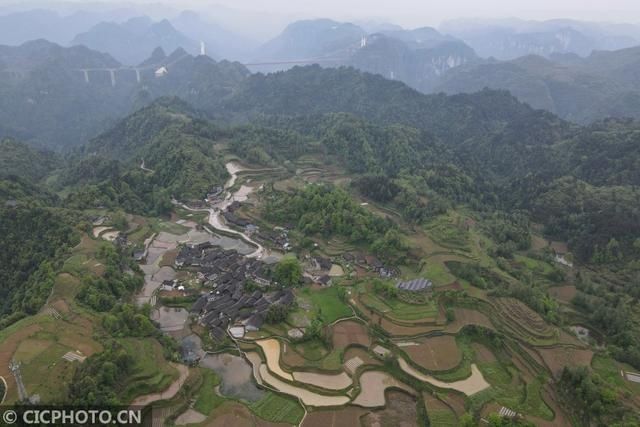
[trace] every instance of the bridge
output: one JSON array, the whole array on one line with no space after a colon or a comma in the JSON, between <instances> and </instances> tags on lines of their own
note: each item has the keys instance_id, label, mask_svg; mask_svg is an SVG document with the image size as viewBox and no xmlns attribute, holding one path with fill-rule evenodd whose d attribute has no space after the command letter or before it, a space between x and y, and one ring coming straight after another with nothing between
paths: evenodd
<instances>
[{"instance_id":1,"label":"bridge","mask_svg":"<svg viewBox=\"0 0 640 427\"><path fill-rule=\"evenodd\" d=\"M135 79L137 83L141 83L143 79L143 74L155 73L159 68L163 67L168 68L190 55L187 54L167 63L139 66L99 67L74 68L70 70L79 73L83 76L84 82L88 84L92 82L92 74L94 79L96 73L101 73L108 74L110 83L112 87L116 87L118 80L117 75L123 73L135 73ZM242 63L242 65L248 68L283 65L287 66L296 65L319 64L338 64L344 61L346 58L304 58L306 59L283 60L267 60L256 62ZM28 75L28 71L15 69L0 70L1 74L11 79L23 79Z\"/></svg>"}]
</instances>

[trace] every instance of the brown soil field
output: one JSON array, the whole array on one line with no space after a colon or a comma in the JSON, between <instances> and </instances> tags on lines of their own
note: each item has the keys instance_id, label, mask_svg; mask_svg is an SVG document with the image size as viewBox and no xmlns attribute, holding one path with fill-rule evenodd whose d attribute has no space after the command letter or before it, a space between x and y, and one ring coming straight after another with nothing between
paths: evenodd
<instances>
[{"instance_id":1,"label":"brown soil field","mask_svg":"<svg viewBox=\"0 0 640 427\"><path fill-rule=\"evenodd\" d=\"M405 392L414 393L410 387L396 379L386 372L378 371L366 371L360 376L359 381L361 389L360 392L353 401L354 404L364 407L372 408L385 406L386 403L385 394L386 389L393 387L405 390Z\"/></svg>"},{"instance_id":2,"label":"brown soil field","mask_svg":"<svg viewBox=\"0 0 640 427\"><path fill-rule=\"evenodd\" d=\"M439 291L452 290L462 290L463 288L461 284L456 281L453 282L447 285L439 287L438 288Z\"/></svg>"},{"instance_id":3,"label":"brown soil field","mask_svg":"<svg viewBox=\"0 0 640 427\"><path fill-rule=\"evenodd\" d=\"M448 335L444 335L431 338L426 338L414 340L420 345L411 345L402 347L402 350L416 363L420 366L430 371L436 371L453 369L462 361L462 354L456 344L455 337Z\"/></svg>"},{"instance_id":4,"label":"brown soil field","mask_svg":"<svg viewBox=\"0 0 640 427\"><path fill-rule=\"evenodd\" d=\"M544 361L538 352L532 348L531 347L522 345L521 347L539 364L543 367L545 365Z\"/></svg>"},{"instance_id":5,"label":"brown soil field","mask_svg":"<svg viewBox=\"0 0 640 427\"><path fill-rule=\"evenodd\" d=\"M566 344L573 345L580 347L584 347L585 343L581 341L580 340L579 338L572 333L569 333L564 330L560 329L558 339L558 343L562 344Z\"/></svg>"},{"instance_id":6,"label":"brown soil field","mask_svg":"<svg viewBox=\"0 0 640 427\"><path fill-rule=\"evenodd\" d=\"M353 344L357 344L362 346L369 347L371 343L366 327L357 321L347 320L339 322L332 327L332 339L334 348L339 349L343 349Z\"/></svg>"},{"instance_id":7,"label":"brown soil field","mask_svg":"<svg viewBox=\"0 0 640 427\"><path fill-rule=\"evenodd\" d=\"M362 425L366 427L388 426L407 427L417 426L417 414L415 398L399 391L391 391L386 393L387 405L384 409L372 412L363 417L362 421Z\"/></svg>"},{"instance_id":8,"label":"brown soil field","mask_svg":"<svg viewBox=\"0 0 640 427\"><path fill-rule=\"evenodd\" d=\"M10 362L19 344L30 336L43 329L39 325L35 324L23 328L10 336L4 341L0 347L0 375L6 380L8 388L6 398L7 402L10 402L18 398L15 380L9 368Z\"/></svg>"},{"instance_id":9,"label":"brown soil field","mask_svg":"<svg viewBox=\"0 0 640 427\"><path fill-rule=\"evenodd\" d=\"M589 350L578 349L570 347L555 347L551 348L538 348L537 350L553 374L557 377L565 366L590 366L593 355L593 351Z\"/></svg>"},{"instance_id":10,"label":"brown soil field","mask_svg":"<svg viewBox=\"0 0 640 427\"><path fill-rule=\"evenodd\" d=\"M440 395L446 403L450 405L450 406L454 411L458 418L466 413L465 403L465 399L462 395L455 393L451 392L444 395L441 392Z\"/></svg>"},{"instance_id":11,"label":"brown soil field","mask_svg":"<svg viewBox=\"0 0 640 427\"><path fill-rule=\"evenodd\" d=\"M178 249L172 249L165 252L159 265L162 267L162 266L166 266L173 267L178 253Z\"/></svg>"},{"instance_id":12,"label":"brown soil field","mask_svg":"<svg viewBox=\"0 0 640 427\"><path fill-rule=\"evenodd\" d=\"M432 411L442 411L444 412L447 411L454 415L453 416L457 417L456 412L445 403L434 396L430 393L426 392L423 392L423 397L425 405L427 410L427 415Z\"/></svg>"},{"instance_id":13,"label":"brown soil field","mask_svg":"<svg viewBox=\"0 0 640 427\"><path fill-rule=\"evenodd\" d=\"M304 427L352 427L361 425L361 417L370 411L354 406L349 406L344 409L329 411L318 411L310 412L306 417L302 425Z\"/></svg>"},{"instance_id":14,"label":"brown soil field","mask_svg":"<svg viewBox=\"0 0 640 427\"><path fill-rule=\"evenodd\" d=\"M452 333L458 333L465 325L479 325L491 329L495 329L489 318L477 310L466 308L455 308L456 320L445 326L404 326L396 324L387 319L376 314L371 314L371 312L365 308L365 313L371 316L370 325L379 324L382 328L393 336L414 336L436 331L442 331Z\"/></svg>"},{"instance_id":15,"label":"brown soil field","mask_svg":"<svg viewBox=\"0 0 640 427\"><path fill-rule=\"evenodd\" d=\"M442 327L438 326L404 326L396 324L383 317L373 314L371 318L370 324L379 324L382 328L393 336L413 336L435 331L442 330Z\"/></svg>"},{"instance_id":16,"label":"brown soil field","mask_svg":"<svg viewBox=\"0 0 640 427\"><path fill-rule=\"evenodd\" d=\"M484 345L479 343L472 343L472 347L475 353L475 360L481 363L491 363L496 361L496 358L492 351Z\"/></svg>"},{"instance_id":17,"label":"brown soil field","mask_svg":"<svg viewBox=\"0 0 640 427\"><path fill-rule=\"evenodd\" d=\"M548 340L555 338L555 328L552 327L537 313L520 301L514 298L495 298L494 303L498 315L503 319L503 325L509 328L515 333L521 335L523 338Z\"/></svg>"},{"instance_id":18,"label":"brown soil field","mask_svg":"<svg viewBox=\"0 0 640 427\"><path fill-rule=\"evenodd\" d=\"M575 296L577 292L576 286L571 285L566 286L552 287L548 289L549 294L561 302L569 304Z\"/></svg>"},{"instance_id":19,"label":"brown soil field","mask_svg":"<svg viewBox=\"0 0 640 427\"><path fill-rule=\"evenodd\" d=\"M455 320L444 328L445 332L455 333L459 332L461 328L467 325L477 325L485 327L489 329L495 329L489 318L483 313L477 310L465 308L454 307L455 316Z\"/></svg>"},{"instance_id":20,"label":"brown soil field","mask_svg":"<svg viewBox=\"0 0 640 427\"><path fill-rule=\"evenodd\" d=\"M558 241L553 241L550 246L556 253L561 254L565 254L569 252L568 246L567 243Z\"/></svg>"},{"instance_id":21,"label":"brown soil field","mask_svg":"<svg viewBox=\"0 0 640 427\"><path fill-rule=\"evenodd\" d=\"M369 355L369 353L363 349L355 347L353 347L346 350L343 357L343 361L347 361L355 357L359 357L364 363L364 365L382 365L381 361Z\"/></svg>"},{"instance_id":22,"label":"brown soil field","mask_svg":"<svg viewBox=\"0 0 640 427\"><path fill-rule=\"evenodd\" d=\"M281 356L281 362L285 365L292 368L299 367L304 367L307 363L306 359L299 353L297 351L293 350L293 346L287 345L283 350Z\"/></svg>"}]
</instances>

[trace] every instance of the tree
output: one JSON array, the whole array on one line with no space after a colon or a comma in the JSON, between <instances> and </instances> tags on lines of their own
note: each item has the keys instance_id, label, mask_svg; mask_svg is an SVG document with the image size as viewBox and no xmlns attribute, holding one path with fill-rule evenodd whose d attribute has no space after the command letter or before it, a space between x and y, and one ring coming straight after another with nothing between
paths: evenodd
<instances>
[{"instance_id":1,"label":"tree","mask_svg":"<svg viewBox=\"0 0 640 427\"><path fill-rule=\"evenodd\" d=\"M301 265L295 257L289 256L282 258L275 268L274 275L274 279L283 286L290 287L298 286L302 281L302 275L303 271Z\"/></svg>"},{"instance_id":2,"label":"tree","mask_svg":"<svg viewBox=\"0 0 640 427\"><path fill-rule=\"evenodd\" d=\"M285 321L290 311L290 306L286 306L281 304L272 304L267 311L265 319L267 323L274 324L280 323Z\"/></svg>"}]
</instances>

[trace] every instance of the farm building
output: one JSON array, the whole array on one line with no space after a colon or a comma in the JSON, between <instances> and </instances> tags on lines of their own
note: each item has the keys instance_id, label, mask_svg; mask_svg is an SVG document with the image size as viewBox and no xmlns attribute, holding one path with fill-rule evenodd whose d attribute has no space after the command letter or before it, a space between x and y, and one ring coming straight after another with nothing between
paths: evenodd
<instances>
[{"instance_id":1,"label":"farm building","mask_svg":"<svg viewBox=\"0 0 640 427\"><path fill-rule=\"evenodd\" d=\"M400 290L411 292L423 292L431 290L433 288L433 284L430 280L423 278L420 278L407 281L401 281L397 283L396 287Z\"/></svg>"},{"instance_id":2,"label":"farm building","mask_svg":"<svg viewBox=\"0 0 640 427\"><path fill-rule=\"evenodd\" d=\"M385 358L391 353L390 350L379 345L376 345L372 350L375 355L379 357L384 359Z\"/></svg>"}]
</instances>

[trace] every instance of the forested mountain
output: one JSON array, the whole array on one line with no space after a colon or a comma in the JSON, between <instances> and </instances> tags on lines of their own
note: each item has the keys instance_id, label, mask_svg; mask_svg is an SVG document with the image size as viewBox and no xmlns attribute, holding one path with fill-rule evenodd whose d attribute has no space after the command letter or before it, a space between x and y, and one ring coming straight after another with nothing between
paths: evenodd
<instances>
[{"instance_id":1,"label":"forested mountain","mask_svg":"<svg viewBox=\"0 0 640 427\"><path fill-rule=\"evenodd\" d=\"M74 187L67 203L77 206L122 206L133 212L164 212L169 208L172 195L185 199L199 199L210 190L214 182L222 183L227 175L224 165L214 150L215 142L227 134L199 118L191 108L182 101L168 98L159 100L119 122L111 129L93 140L74 156L70 166L61 175L59 185Z\"/></svg>"},{"instance_id":2,"label":"forested mountain","mask_svg":"<svg viewBox=\"0 0 640 427\"><path fill-rule=\"evenodd\" d=\"M250 78L247 85L237 92L227 108L233 110L251 104L254 113L291 115L293 119L267 119L266 124L313 136L330 148L355 172L396 176L406 172L437 176L436 170L454 166L460 182L475 183L466 187L452 187L443 178L441 195L461 199L479 206L488 204L494 207L531 209L540 214L537 218L554 229L556 220L565 221L563 236L573 241L578 255L584 259L592 257L596 244L605 245L610 238L617 237L630 250L640 231L625 220L609 226L603 222L607 215L623 215L636 222L637 150L637 123L611 120L585 129L572 126L547 113L534 110L505 93L486 91L471 95L445 96L424 96L402 85L389 83L379 86L381 78L348 70L324 70L307 67L272 76ZM345 118L308 118L304 114L321 114L337 111L349 112L380 124L403 124L415 130L376 131ZM563 184L566 177L581 181L586 204L580 205L582 217L575 222L576 206L560 202L562 197L570 197L575 190ZM539 206L550 205L549 197L558 201L552 217L540 210ZM616 191L625 193L616 208L607 201ZM435 162L433 172L424 166L434 159L450 158L449 164ZM352 146L335 151L339 139ZM346 84L361 89L356 93L346 91ZM403 139L410 143L405 149L397 143ZM281 154L299 152L292 147L284 150ZM427 155L435 148L437 154ZM354 145L366 142L366 146ZM273 149L266 154L274 155Z\"/></svg>"},{"instance_id":3,"label":"forested mountain","mask_svg":"<svg viewBox=\"0 0 640 427\"><path fill-rule=\"evenodd\" d=\"M37 181L47 176L53 169L61 164L61 160L54 153L42 151L37 151L20 142L10 139L0 139L0 150L3 154L0 158L0 177L5 178L11 176L17 176L32 181Z\"/></svg>"},{"instance_id":4,"label":"forested mountain","mask_svg":"<svg viewBox=\"0 0 640 427\"><path fill-rule=\"evenodd\" d=\"M230 93L233 88L246 78L248 71L239 63L217 62L206 56L193 57L180 48L167 56L163 51L158 51L140 68L140 83L134 70L117 70L110 74L109 69L117 69L122 66L109 55L80 46L65 48L42 40L28 43L18 47L0 47L0 73L4 78L0 79L0 116L2 136L17 137L35 144L59 150L75 146L85 142L105 130L117 120L162 95L180 95L197 104L207 105ZM154 76L155 70L164 66L170 71L160 79Z\"/></svg>"},{"instance_id":5,"label":"forested mountain","mask_svg":"<svg viewBox=\"0 0 640 427\"><path fill-rule=\"evenodd\" d=\"M153 22L149 17L136 17L120 24L113 22L101 22L85 32L76 35L70 44L75 45L83 45L95 50L108 53L124 64L135 65L146 59L151 51L158 46L167 51L172 51L181 48L192 54L196 54L200 51L198 42L193 40L176 30L168 20Z\"/></svg>"},{"instance_id":6,"label":"forested mountain","mask_svg":"<svg viewBox=\"0 0 640 427\"><path fill-rule=\"evenodd\" d=\"M635 71L640 65L640 48L636 47L617 51L607 52L603 51L595 52L586 58L562 56L552 56L550 60L537 56L529 56L506 62L498 62L492 61L460 67L444 75L435 90L441 90L448 93L474 92L485 87L508 90L520 99L536 108L543 108L569 120L581 123L586 123L603 117L638 117L640 101L640 86Z\"/></svg>"},{"instance_id":7,"label":"forested mountain","mask_svg":"<svg viewBox=\"0 0 640 427\"><path fill-rule=\"evenodd\" d=\"M495 130L510 132L518 144L546 144L556 139L569 125L556 117L543 111L537 111L521 103L505 91L483 91L473 94L463 94L454 96L438 95L425 95L399 82L390 81L379 76L347 68L333 69L324 69L318 66L294 67L287 72L265 75L252 75L241 84L234 93L221 104L218 114L253 115L287 115L298 116L336 112L349 112L380 124L401 123L425 130L452 144L460 144L472 136L489 134Z\"/></svg>"}]
</instances>

